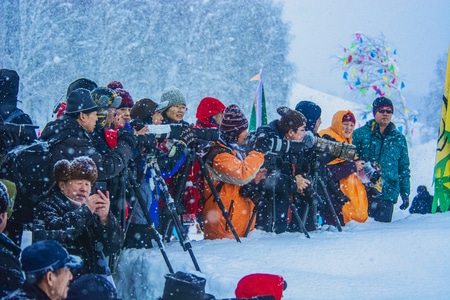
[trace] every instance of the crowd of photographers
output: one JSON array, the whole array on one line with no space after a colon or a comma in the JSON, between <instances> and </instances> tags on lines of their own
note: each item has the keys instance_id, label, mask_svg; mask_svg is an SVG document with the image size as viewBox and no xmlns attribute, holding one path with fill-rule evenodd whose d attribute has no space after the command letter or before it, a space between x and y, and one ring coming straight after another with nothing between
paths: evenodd
<instances>
[{"instance_id":1,"label":"crowd of photographers","mask_svg":"<svg viewBox=\"0 0 450 300\"><path fill-rule=\"evenodd\" d=\"M75 278L91 273L110 276L120 248L152 248L159 235L168 242L175 233L178 239L185 239L188 232L176 230L178 222L195 221L206 239L236 238L244 237L255 228L279 234L288 231L310 232L318 230L339 230L351 220L363 222L370 216L381 222L390 222L399 193L403 201L402 210L409 205L409 159L405 140L392 123L393 105L389 99L382 97L375 99L373 107L374 118L358 132L352 140L356 119L350 110L337 111L329 128L319 131L321 123L321 108L309 100L300 101L294 109L284 106L277 107L279 118L253 132L248 132L248 119L237 104L226 105L216 98L206 96L197 105L195 125L184 120L187 109L185 96L178 88L170 87L163 91L159 102L144 98L135 102L119 81L112 81L106 86L100 86L86 78L79 78L69 85L65 99L54 108L55 119L46 125L38 140L49 142L52 166L48 179L54 183L49 193L41 196L42 200L25 207L14 206L11 219L5 231L12 241L20 243L24 225L32 222L36 240L56 239L73 255L81 256L85 267L76 266ZM9 114L17 109L18 78L11 78L12 71L2 79L0 104L4 106L8 99ZM36 137L32 136L11 142L9 138L2 141L2 153L20 144L31 144ZM3 122L8 117L2 107L2 125L23 124L19 120ZM19 211L26 209L33 213L33 218L21 219Z\"/></svg>"}]
</instances>

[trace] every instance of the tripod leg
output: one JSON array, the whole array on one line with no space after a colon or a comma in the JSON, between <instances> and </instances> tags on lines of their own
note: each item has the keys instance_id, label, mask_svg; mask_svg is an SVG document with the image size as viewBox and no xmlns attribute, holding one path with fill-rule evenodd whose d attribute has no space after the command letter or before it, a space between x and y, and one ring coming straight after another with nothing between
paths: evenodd
<instances>
[{"instance_id":1,"label":"tripod leg","mask_svg":"<svg viewBox=\"0 0 450 300\"><path fill-rule=\"evenodd\" d=\"M162 178L159 168L156 162L153 162L152 168L156 174L155 179L163 195L166 202L167 207L169 211L177 233L178 234L180 243L184 251L188 251L195 267L197 271L201 272L201 271L195 256L192 250L192 247L190 243L189 238L184 232L182 224L176 209L174 201L168 190L168 188L166 184Z\"/></svg>"},{"instance_id":2,"label":"tripod leg","mask_svg":"<svg viewBox=\"0 0 450 300\"><path fill-rule=\"evenodd\" d=\"M258 207L259 204L254 206L251 217L247 226L246 230L244 234L244 237L247 237L251 228L252 225L254 221L259 210Z\"/></svg>"},{"instance_id":3,"label":"tripod leg","mask_svg":"<svg viewBox=\"0 0 450 300\"><path fill-rule=\"evenodd\" d=\"M342 232L342 228L339 219L335 210L332 202L326 187L324 183L321 178L319 178L319 182L322 189L323 190L326 197L326 200L330 210L333 216L333 218L335 222L339 232Z\"/></svg>"},{"instance_id":4,"label":"tripod leg","mask_svg":"<svg viewBox=\"0 0 450 300\"><path fill-rule=\"evenodd\" d=\"M228 213L224 206L224 205L218 193L206 168L204 161L201 159L199 159L200 169L202 174L206 180L213 194L214 198L220 209L224 218L225 218L227 226L230 228L237 242L241 242L239 237L231 221Z\"/></svg>"},{"instance_id":5,"label":"tripod leg","mask_svg":"<svg viewBox=\"0 0 450 300\"><path fill-rule=\"evenodd\" d=\"M305 226L298 213L298 211L294 203L290 203L290 206L292 213L294 216L296 220L299 225L299 232L303 232L306 237L309 238L310 238L310 236L307 231Z\"/></svg>"},{"instance_id":6,"label":"tripod leg","mask_svg":"<svg viewBox=\"0 0 450 300\"><path fill-rule=\"evenodd\" d=\"M174 274L174 271L171 265L166 252L165 249L161 236L157 230L151 217L147 210L145 203L145 202L134 177L130 176L130 180L132 187L134 191L139 204L141 207L150 229L153 238L156 242L158 246L170 273Z\"/></svg>"}]
</instances>

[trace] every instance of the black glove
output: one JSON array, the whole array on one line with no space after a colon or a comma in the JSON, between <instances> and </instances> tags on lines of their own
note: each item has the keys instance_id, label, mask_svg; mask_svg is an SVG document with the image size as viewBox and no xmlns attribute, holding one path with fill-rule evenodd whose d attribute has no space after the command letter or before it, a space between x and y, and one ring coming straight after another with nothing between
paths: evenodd
<instances>
[{"instance_id":1,"label":"black glove","mask_svg":"<svg viewBox=\"0 0 450 300\"><path fill-rule=\"evenodd\" d=\"M195 141L195 136L194 131L192 127L185 127L181 132L179 140L185 144L187 147Z\"/></svg>"},{"instance_id":2,"label":"black glove","mask_svg":"<svg viewBox=\"0 0 450 300\"><path fill-rule=\"evenodd\" d=\"M136 136L135 138L134 134L127 130L123 128L119 129L118 129L117 135L118 133L118 142L123 141L130 145L131 149L135 149L137 145Z\"/></svg>"},{"instance_id":3,"label":"black glove","mask_svg":"<svg viewBox=\"0 0 450 300\"><path fill-rule=\"evenodd\" d=\"M265 137L267 136L261 135L262 136L258 137L254 145L254 150L261 153L265 154L272 150L273 146L273 140L270 138Z\"/></svg>"},{"instance_id":4,"label":"black glove","mask_svg":"<svg viewBox=\"0 0 450 300\"><path fill-rule=\"evenodd\" d=\"M401 195L401 196L403 203L401 204L399 208L402 210L406 210L409 206L409 196L407 195Z\"/></svg>"}]
</instances>

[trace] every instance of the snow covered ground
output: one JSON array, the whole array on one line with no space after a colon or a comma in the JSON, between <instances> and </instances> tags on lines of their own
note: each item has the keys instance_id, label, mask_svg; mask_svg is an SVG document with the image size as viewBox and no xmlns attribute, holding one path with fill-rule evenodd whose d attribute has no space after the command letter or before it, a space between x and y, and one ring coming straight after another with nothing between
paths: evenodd
<instances>
[{"instance_id":1,"label":"snow covered ground","mask_svg":"<svg viewBox=\"0 0 450 300\"><path fill-rule=\"evenodd\" d=\"M277 235L260 231L253 231L248 238L242 238L239 244L235 240L191 241L192 249L202 272L196 272L189 254L183 251L178 242L172 242L166 245L166 251L174 270L193 273L206 278L206 292L212 294L218 299L233 297L237 282L244 276L251 273L269 273L282 275L289 285L284 293L283 300L311 299L450 299L450 250L450 213L427 215L411 215L406 211L401 211L396 204L393 221L389 224L379 223L370 218L365 224L351 222L344 227L342 232L323 231L312 233L310 239L299 233L286 233ZM120 296L124 299L158 299L163 293L165 279L168 269L158 248L147 250L124 250L118 264L118 274L116 280ZM418 184L426 185L431 193L435 158L436 140L410 148L411 168L411 202ZM309 96L297 89L293 95L296 101L307 98L319 103L323 109L323 129L330 125L325 123L331 119L332 113L339 109L358 109L351 104L333 99L333 105L327 105L332 99L318 95Z\"/></svg>"}]
</instances>

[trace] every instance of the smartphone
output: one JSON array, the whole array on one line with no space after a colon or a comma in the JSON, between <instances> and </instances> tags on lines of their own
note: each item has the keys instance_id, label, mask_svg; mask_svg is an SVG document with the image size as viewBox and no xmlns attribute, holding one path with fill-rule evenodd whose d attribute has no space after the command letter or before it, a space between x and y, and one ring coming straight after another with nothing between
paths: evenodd
<instances>
[{"instance_id":1,"label":"smartphone","mask_svg":"<svg viewBox=\"0 0 450 300\"><path fill-rule=\"evenodd\" d=\"M91 190L91 194L93 194L97 193L97 190L101 190L104 194L106 194L107 188L106 182L97 182L92 186Z\"/></svg>"}]
</instances>

